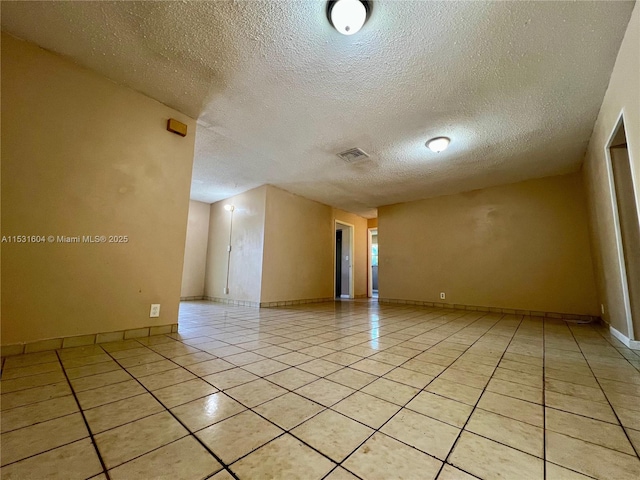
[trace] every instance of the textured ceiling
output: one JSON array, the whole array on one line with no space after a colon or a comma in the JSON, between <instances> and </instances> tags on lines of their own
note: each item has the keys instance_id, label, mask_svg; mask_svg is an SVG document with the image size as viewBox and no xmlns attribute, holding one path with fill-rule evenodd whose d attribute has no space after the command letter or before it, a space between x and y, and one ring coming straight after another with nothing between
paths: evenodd
<instances>
[{"instance_id":1,"label":"textured ceiling","mask_svg":"<svg viewBox=\"0 0 640 480\"><path fill-rule=\"evenodd\" d=\"M106 2L2 2L2 29L66 56L122 84L127 85L198 119L191 198L209 203L266 183L365 216L376 215L373 207L573 171L579 169L634 2L578 2L441 2L376 0L370 19L359 34L342 37L327 23L324 1ZM349 166L334 155L350 147L360 147L371 155L371 160ZM428 138L443 135L453 139L449 150L436 155L423 146Z\"/></svg>"}]
</instances>

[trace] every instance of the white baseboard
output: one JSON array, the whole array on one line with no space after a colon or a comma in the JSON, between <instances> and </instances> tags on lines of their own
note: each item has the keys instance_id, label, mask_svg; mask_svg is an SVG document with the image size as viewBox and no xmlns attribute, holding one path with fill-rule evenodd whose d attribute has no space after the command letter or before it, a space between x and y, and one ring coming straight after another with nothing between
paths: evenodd
<instances>
[{"instance_id":1,"label":"white baseboard","mask_svg":"<svg viewBox=\"0 0 640 480\"><path fill-rule=\"evenodd\" d=\"M616 329L610 325L610 333L617 339L630 349L636 350L640 350L640 341L632 340Z\"/></svg>"}]
</instances>

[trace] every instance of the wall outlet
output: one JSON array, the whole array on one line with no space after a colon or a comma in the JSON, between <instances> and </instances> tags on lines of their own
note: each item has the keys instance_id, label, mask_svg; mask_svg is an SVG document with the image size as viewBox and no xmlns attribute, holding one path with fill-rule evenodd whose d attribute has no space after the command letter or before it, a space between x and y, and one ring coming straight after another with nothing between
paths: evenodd
<instances>
[{"instance_id":1,"label":"wall outlet","mask_svg":"<svg viewBox=\"0 0 640 480\"><path fill-rule=\"evenodd\" d=\"M229 293L229 288L225 287L223 290L223 293L226 295L230 294Z\"/></svg>"},{"instance_id":2,"label":"wall outlet","mask_svg":"<svg viewBox=\"0 0 640 480\"><path fill-rule=\"evenodd\" d=\"M440 299L444 300L446 297L445 292L440 292Z\"/></svg>"},{"instance_id":3,"label":"wall outlet","mask_svg":"<svg viewBox=\"0 0 640 480\"><path fill-rule=\"evenodd\" d=\"M601 304L601 314L604 315L605 313L605 309L604 304Z\"/></svg>"},{"instance_id":4,"label":"wall outlet","mask_svg":"<svg viewBox=\"0 0 640 480\"><path fill-rule=\"evenodd\" d=\"M151 304L150 313L149 317L150 316L152 318L159 317L160 315L160 304Z\"/></svg>"}]
</instances>

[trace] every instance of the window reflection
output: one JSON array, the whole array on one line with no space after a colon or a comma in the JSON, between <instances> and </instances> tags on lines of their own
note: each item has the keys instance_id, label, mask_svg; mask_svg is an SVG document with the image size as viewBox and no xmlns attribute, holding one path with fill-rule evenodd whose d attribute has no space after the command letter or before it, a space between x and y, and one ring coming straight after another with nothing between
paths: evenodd
<instances>
[{"instance_id":1,"label":"window reflection","mask_svg":"<svg viewBox=\"0 0 640 480\"><path fill-rule=\"evenodd\" d=\"M204 410L207 416L211 417L215 415L219 407L219 394L215 394L208 397L207 398Z\"/></svg>"}]
</instances>

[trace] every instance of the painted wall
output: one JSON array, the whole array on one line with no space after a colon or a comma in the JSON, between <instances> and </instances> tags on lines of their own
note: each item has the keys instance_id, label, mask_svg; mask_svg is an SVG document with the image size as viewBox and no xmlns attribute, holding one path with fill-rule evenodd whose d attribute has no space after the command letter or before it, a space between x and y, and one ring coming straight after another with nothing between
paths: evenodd
<instances>
[{"instance_id":1,"label":"painted wall","mask_svg":"<svg viewBox=\"0 0 640 480\"><path fill-rule=\"evenodd\" d=\"M379 287L381 298L442 302L439 298L439 292L446 292L446 303L577 314L598 314L588 233L585 200L580 173L540 179L408 203L379 207L379 242L380 246Z\"/></svg>"},{"instance_id":2,"label":"painted wall","mask_svg":"<svg viewBox=\"0 0 640 480\"><path fill-rule=\"evenodd\" d=\"M185 251L182 280L181 297L202 297L204 294L206 262L209 228L210 204L191 200L189 203L188 222L186 234Z\"/></svg>"},{"instance_id":3,"label":"painted wall","mask_svg":"<svg viewBox=\"0 0 640 480\"><path fill-rule=\"evenodd\" d=\"M263 186L210 205L209 235L206 266L205 295L209 297L229 299L239 301L260 302L263 253L263 242L265 230L265 207L267 187ZM227 276L228 255L227 248L231 229L231 251L229 262L229 294L224 294ZM234 206L234 212L228 212L223 208L227 203Z\"/></svg>"},{"instance_id":4,"label":"painted wall","mask_svg":"<svg viewBox=\"0 0 640 480\"><path fill-rule=\"evenodd\" d=\"M367 296L368 275L367 270L368 227L367 226L368 220L357 215L334 208L333 213L334 220L341 221L354 226L354 257L352 263L352 270L354 274L354 294L356 298Z\"/></svg>"},{"instance_id":5,"label":"painted wall","mask_svg":"<svg viewBox=\"0 0 640 480\"><path fill-rule=\"evenodd\" d=\"M631 335L627 326L619 264L605 148L621 114L623 112L635 189L636 203L640 212L640 5L636 4L624 38L620 48L605 97L596 122L584 162L583 173L588 199L591 235L599 300L605 307L604 319L627 337ZM636 319L634 327L636 339L640 339L640 319Z\"/></svg>"},{"instance_id":6,"label":"painted wall","mask_svg":"<svg viewBox=\"0 0 640 480\"><path fill-rule=\"evenodd\" d=\"M624 147L616 147L610 149L611 164L615 188L616 201L622 249L629 303L631 321L637 320L636 325L640 327L640 225L631 165L625 138L623 138ZM626 328L632 331L628 323Z\"/></svg>"},{"instance_id":7,"label":"painted wall","mask_svg":"<svg viewBox=\"0 0 640 480\"><path fill-rule=\"evenodd\" d=\"M87 236L127 236L127 243L84 243L2 244L2 345L44 339L177 323L194 147L195 121L151 99L35 46L3 34L1 48L2 76L2 235ZM170 116L188 124L190 134L184 138L166 131L166 122ZM149 318L150 303L161 303L160 318Z\"/></svg>"},{"instance_id":8,"label":"painted wall","mask_svg":"<svg viewBox=\"0 0 640 480\"><path fill-rule=\"evenodd\" d=\"M331 207L290 193L272 186L266 186L266 219L264 231L264 252L262 272L262 285L261 302L268 302L330 298L334 297L333 284L333 241L334 230Z\"/></svg>"},{"instance_id":9,"label":"painted wall","mask_svg":"<svg viewBox=\"0 0 640 480\"><path fill-rule=\"evenodd\" d=\"M299 300L333 298L334 224L336 219L354 225L354 254L353 263L355 296L365 296L367 281L367 220L363 218L293 194L267 184L245 193L211 205L205 281L205 296L262 303ZM226 282L227 246L229 239L230 213L224 210L224 204L234 204L232 246L229 279L230 294L223 293Z\"/></svg>"}]
</instances>

